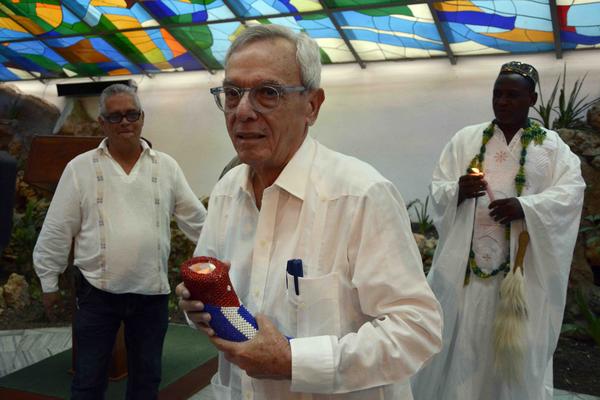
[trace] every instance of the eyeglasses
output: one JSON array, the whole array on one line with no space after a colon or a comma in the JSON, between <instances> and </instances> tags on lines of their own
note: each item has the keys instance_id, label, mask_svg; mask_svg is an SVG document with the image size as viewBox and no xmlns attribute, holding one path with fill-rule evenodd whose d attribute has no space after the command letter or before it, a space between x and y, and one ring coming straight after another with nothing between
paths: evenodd
<instances>
[{"instance_id":1,"label":"eyeglasses","mask_svg":"<svg viewBox=\"0 0 600 400\"><path fill-rule=\"evenodd\" d=\"M121 122L124 117L128 122L135 122L139 120L141 116L142 112L140 111L129 111L124 114L118 113L114 113L106 115L102 115L103 119L108 122L112 124L116 124Z\"/></svg>"},{"instance_id":2,"label":"eyeglasses","mask_svg":"<svg viewBox=\"0 0 600 400\"><path fill-rule=\"evenodd\" d=\"M302 92L307 89L303 86L283 86L265 84L250 88L241 88L231 85L219 87L211 88L210 91L213 95L218 108L227 113L234 111L239 105L245 92L249 92L249 101L254 111L265 114L272 111L279 106L281 99L285 94L293 92Z\"/></svg>"}]
</instances>

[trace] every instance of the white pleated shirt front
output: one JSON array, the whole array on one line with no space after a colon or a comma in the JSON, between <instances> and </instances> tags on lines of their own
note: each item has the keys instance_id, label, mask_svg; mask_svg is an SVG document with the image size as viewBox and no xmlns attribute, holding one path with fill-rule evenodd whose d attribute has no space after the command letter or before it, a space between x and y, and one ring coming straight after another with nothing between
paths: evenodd
<instances>
[{"instance_id":1,"label":"white pleated shirt front","mask_svg":"<svg viewBox=\"0 0 600 400\"><path fill-rule=\"evenodd\" d=\"M238 296L252 313L262 313L272 320L283 334L291 337L292 381L261 380L249 378L243 371L220 356L218 372L212 380L217 399L392 399L397 400L412 399L407 379L440 348L441 323L440 308L425 280L420 256L410 229L410 223L404 203L396 188L369 165L359 160L331 151L308 136L273 185L264 190L260 211L256 206L247 165L241 165L230 171L216 186L211 196L207 221L195 252L196 256L207 255L231 262L230 276ZM299 278L299 295L295 294L293 277L286 273L286 266L289 259L302 259L304 267L304 277Z\"/></svg>"},{"instance_id":2,"label":"white pleated shirt front","mask_svg":"<svg viewBox=\"0 0 600 400\"><path fill-rule=\"evenodd\" d=\"M170 292L167 275L167 263L170 250L170 222L172 215L184 233L194 242L198 239L206 214L206 210L190 188L177 162L167 154L152 149L141 139L142 154L128 175L111 156L105 138L98 148L79 155L69 162L62 175L54 195L35 248L33 256L35 270L40 278L43 292L52 292L58 290L58 276L66 269L69 252L74 237L74 263L93 286L112 293L165 294Z\"/></svg>"}]
</instances>

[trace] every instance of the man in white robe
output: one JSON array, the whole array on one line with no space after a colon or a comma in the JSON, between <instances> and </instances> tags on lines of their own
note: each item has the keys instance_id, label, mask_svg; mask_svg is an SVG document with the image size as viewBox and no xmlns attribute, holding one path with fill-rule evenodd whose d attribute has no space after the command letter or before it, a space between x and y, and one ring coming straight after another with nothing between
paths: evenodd
<instances>
[{"instance_id":1,"label":"man in white robe","mask_svg":"<svg viewBox=\"0 0 600 400\"><path fill-rule=\"evenodd\" d=\"M415 400L552 400L552 357L560 333L572 254L578 231L585 185L580 173L580 161L555 132L537 126L528 119L528 110L537 100L535 89L538 73L532 66L512 61L502 66L493 94L494 121L467 127L459 131L445 147L434 173L431 188L434 221L440 238L428 280L444 310L443 349L417 375L412 382ZM510 379L494 368L493 326L497 305L500 301L499 290L506 271L501 265L508 259L513 267L519 234L526 229L531 237L524 261L525 297L528 315L523 331L525 343L521 374L518 379ZM545 135L540 141L532 140L523 152L522 136L532 131ZM518 197L516 178L523 161L525 182ZM482 174L467 173L468 167L481 166ZM467 267L471 251L478 269ZM510 226L510 240L506 238L506 223ZM486 143L482 142L485 130L490 137Z\"/></svg>"}]
</instances>

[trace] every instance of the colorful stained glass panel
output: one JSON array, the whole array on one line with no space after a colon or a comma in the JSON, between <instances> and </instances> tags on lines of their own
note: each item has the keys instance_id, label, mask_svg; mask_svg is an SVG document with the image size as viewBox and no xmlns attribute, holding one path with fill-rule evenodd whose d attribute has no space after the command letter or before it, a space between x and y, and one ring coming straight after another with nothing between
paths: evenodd
<instances>
[{"instance_id":1,"label":"colorful stained glass panel","mask_svg":"<svg viewBox=\"0 0 600 400\"><path fill-rule=\"evenodd\" d=\"M600 48L600 1L580 0L558 0L557 2L561 33L561 37L562 47L566 49L585 48L593 47Z\"/></svg>"},{"instance_id":2,"label":"colorful stained glass panel","mask_svg":"<svg viewBox=\"0 0 600 400\"><path fill-rule=\"evenodd\" d=\"M311 14L300 17L288 17L274 18L267 20L261 20L261 23L271 23L285 26L297 32L302 31L315 40L319 45L321 52L321 60L323 64L350 62L356 61L354 57L339 34L331 20L324 14Z\"/></svg>"},{"instance_id":3,"label":"colorful stained glass panel","mask_svg":"<svg viewBox=\"0 0 600 400\"><path fill-rule=\"evenodd\" d=\"M64 35L81 34L85 34L91 31L88 25L84 23L61 2L57 0L45 0L41 1L27 0L11 1L3 1L0 5L0 10L22 27L31 33L43 37L55 37Z\"/></svg>"},{"instance_id":4,"label":"colorful stained glass panel","mask_svg":"<svg viewBox=\"0 0 600 400\"><path fill-rule=\"evenodd\" d=\"M33 39L33 36L24 28L18 24L12 19L8 17L5 13L0 12L0 41L10 40L25 39Z\"/></svg>"},{"instance_id":5,"label":"colorful stained glass panel","mask_svg":"<svg viewBox=\"0 0 600 400\"><path fill-rule=\"evenodd\" d=\"M394 3L393 6L402 5L403 1L393 0L324 0L324 3L330 8L344 8L368 6L375 5L383 7L392 3ZM405 1L405 3L409 3L409 1Z\"/></svg>"},{"instance_id":6,"label":"colorful stained glass panel","mask_svg":"<svg viewBox=\"0 0 600 400\"><path fill-rule=\"evenodd\" d=\"M67 38L46 40L45 43L68 62L67 68L77 71L78 75L93 76L138 74L143 72L118 52L102 38L98 37L71 37Z\"/></svg>"},{"instance_id":7,"label":"colorful stained glass panel","mask_svg":"<svg viewBox=\"0 0 600 400\"><path fill-rule=\"evenodd\" d=\"M147 10L161 23L166 24L181 24L200 23L210 21L216 21L235 18L235 16L222 0L143 0L142 3Z\"/></svg>"},{"instance_id":8,"label":"colorful stained glass panel","mask_svg":"<svg viewBox=\"0 0 600 400\"><path fill-rule=\"evenodd\" d=\"M524 0L453 0L433 4L442 24L453 52L457 55L466 55L496 53L515 53L549 51L554 51L554 41L550 10L548 0L538 0L534 1Z\"/></svg>"},{"instance_id":9,"label":"colorful stained glass panel","mask_svg":"<svg viewBox=\"0 0 600 400\"><path fill-rule=\"evenodd\" d=\"M145 71L152 73L178 71L182 71L199 70L203 69L202 65L192 53L185 47L166 29L148 29L135 31L121 32L105 36L106 41L112 45L123 54L127 54L128 59L140 67Z\"/></svg>"},{"instance_id":10,"label":"colorful stained glass panel","mask_svg":"<svg viewBox=\"0 0 600 400\"><path fill-rule=\"evenodd\" d=\"M34 79L35 77L27 72L22 67L18 65L9 57L4 56L0 48L0 81L14 81L21 80Z\"/></svg>"},{"instance_id":11,"label":"colorful stained glass panel","mask_svg":"<svg viewBox=\"0 0 600 400\"><path fill-rule=\"evenodd\" d=\"M424 0L0 0L0 80L10 80L75 76L98 76L209 69L214 70L223 68L224 58L231 43L245 27L255 24L278 24L306 33L319 44L323 64L363 61L377 61L448 56L438 29L443 30L453 54L458 56L497 53L554 52L554 34L549 0L451 0L429 3ZM600 48L600 0L556 0L562 49ZM436 25L431 14L432 7L440 24Z\"/></svg>"},{"instance_id":12,"label":"colorful stained glass panel","mask_svg":"<svg viewBox=\"0 0 600 400\"><path fill-rule=\"evenodd\" d=\"M357 11L346 11L333 14L343 31L361 59L367 61L400 59L405 58L424 58L445 55L444 47L427 5L415 5Z\"/></svg>"},{"instance_id":13,"label":"colorful stained glass panel","mask_svg":"<svg viewBox=\"0 0 600 400\"><path fill-rule=\"evenodd\" d=\"M25 42L0 43L0 55L11 61L13 67L29 72L37 77L54 78L76 75L76 71L70 70L67 61L43 43L40 41L23 41Z\"/></svg>"},{"instance_id":14,"label":"colorful stained glass panel","mask_svg":"<svg viewBox=\"0 0 600 400\"><path fill-rule=\"evenodd\" d=\"M217 24L202 25L174 28L170 30L175 38L201 59L202 59L208 69L223 69L224 59L227 51L233 39L244 27L238 22Z\"/></svg>"},{"instance_id":15,"label":"colorful stained glass panel","mask_svg":"<svg viewBox=\"0 0 600 400\"><path fill-rule=\"evenodd\" d=\"M109 32L113 31L158 26L156 21L144 8L140 3L132 1L108 0L64 0L64 2L75 14L96 31L101 32Z\"/></svg>"},{"instance_id":16,"label":"colorful stained glass panel","mask_svg":"<svg viewBox=\"0 0 600 400\"><path fill-rule=\"evenodd\" d=\"M274 16L274 15L323 10L322 7L318 0L234 0L229 0L228 4L230 4L236 16L245 17Z\"/></svg>"}]
</instances>

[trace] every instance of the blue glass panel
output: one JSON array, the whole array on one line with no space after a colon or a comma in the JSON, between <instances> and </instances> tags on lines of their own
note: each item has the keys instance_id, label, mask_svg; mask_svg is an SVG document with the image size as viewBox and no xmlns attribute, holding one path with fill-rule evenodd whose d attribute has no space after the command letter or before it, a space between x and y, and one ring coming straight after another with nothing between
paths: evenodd
<instances>
[{"instance_id":1,"label":"blue glass panel","mask_svg":"<svg viewBox=\"0 0 600 400\"><path fill-rule=\"evenodd\" d=\"M161 23L170 23L174 24L183 23L196 23L234 18L235 16L223 2L222 0L194 0L190 1L172 0L144 0L142 3L147 10Z\"/></svg>"},{"instance_id":2,"label":"blue glass panel","mask_svg":"<svg viewBox=\"0 0 600 400\"><path fill-rule=\"evenodd\" d=\"M296 13L302 11L308 11L321 10L322 8L318 2L319 1L310 1L296 2L293 0L231 0L227 3L232 7L235 14L244 17L253 17L274 15L281 14Z\"/></svg>"},{"instance_id":3,"label":"blue glass panel","mask_svg":"<svg viewBox=\"0 0 600 400\"><path fill-rule=\"evenodd\" d=\"M554 41L552 25L548 0L499 0L495 1L487 0L459 0L434 3L434 7L442 24L453 52L458 55L481 54L497 52L508 52L515 53L549 51L554 50Z\"/></svg>"},{"instance_id":4,"label":"blue glass panel","mask_svg":"<svg viewBox=\"0 0 600 400\"><path fill-rule=\"evenodd\" d=\"M351 62L356 60L339 34L332 21L324 14L310 14L312 15L301 17L290 17L272 18L267 22L285 26L295 31L303 31L312 38L319 44L321 52L321 60L323 64L327 64L339 62ZM265 19L260 21L265 23Z\"/></svg>"},{"instance_id":5,"label":"blue glass panel","mask_svg":"<svg viewBox=\"0 0 600 400\"><path fill-rule=\"evenodd\" d=\"M10 18L4 13L0 12L0 41L20 39L34 38L24 27L17 24L14 20Z\"/></svg>"},{"instance_id":6,"label":"blue glass panel","mask_svg":"<svg viewBox=\"0 0 600 400\"><path fill-rule=\"evenodd\" d=\"M83 37L79 36L66 38L45 40L45 43L69 62L69 68L78 72L79 74L88 76L107 75L120 75L141 73L142 71L118 52L102 38L98 37Z\"/></svg>"},{"instance_id":7,"label":"blue glass panel","mask_svg":"<svg viewBox=\"0 0 600 400\"><path fill-rule=\"evenodd\" d=\"M562 47L566 49L574 49L578 47L600 47L600 2L589 2L567 1L563 0L558 2L558 10L561 29L561 37Z\"/></svg>"},{"instance_id":8,"label":"blue glass panel","mask_svg":"<svg viewBox=\"0 0 600 400\"><path fill-rule=\"evenodd\" d=\"M21 42L5 43L0 46L0 54L6 58L12 60L16 65L20 66L24 70L37 73L40 77L47 78L65 77L63 67L67 66L68 62L51 49L39 41L28 41L26 42Z\"/></svg>"},{"instance_id":9,"label":"blue glass panel","mask_svg":"<svg viewBox=\"0 0 600 400\"><path fill-rule=\"evenodd\" d=\"M384 60L404 58L408 57L413 58L445 55L445 49L426 5L411 5L413 6L357 11L347 11L334 14L344 32L361 58L367 60Z\"/></svg>"}]
</instances>

